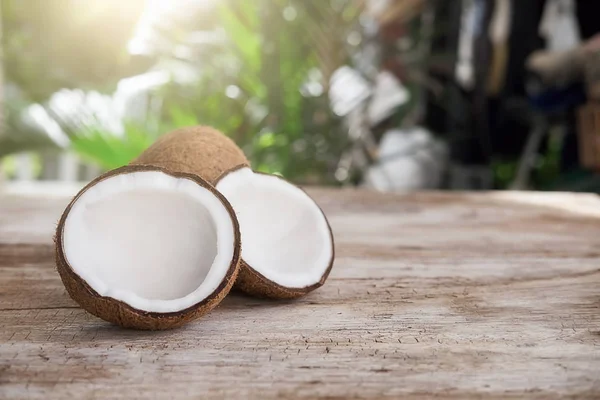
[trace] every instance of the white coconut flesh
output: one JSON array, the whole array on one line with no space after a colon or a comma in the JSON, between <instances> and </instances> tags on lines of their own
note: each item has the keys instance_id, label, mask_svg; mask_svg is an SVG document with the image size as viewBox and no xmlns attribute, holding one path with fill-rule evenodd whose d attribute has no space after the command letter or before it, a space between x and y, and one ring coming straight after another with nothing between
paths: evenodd
<instances>
[{"instance_id":1,"label":"white coconut flesh","mask_svg":"<svg viewBox=\"0 0 600 400\"><path fill-rule=\"evenodd\" d=\"M319 282L329 267L333 257L333 244L328 224L323 214L315 202L302 190L278 177L255 173L248 168L242 168L228 174L219 181L216 187L228 200L236 213L240 227L242 244L242 258L252 268L268 279L284 287L300 289L311 286Z\"/></svg>"},{"instance_id":2,"label":"white coconut flesh","mask_svg":"<svg viewBox=\"0 0 600 400\"><path fill-rule=\"evenodd\" d=\"M163 313L180 311L197 304L214 292L225 277L233 259L235 246L234 223L224 204L213 193L192 180L173 176L157 171L139 171L112 176L87 189L73 205L65 221L63 232L63 249L66 260L75 273L99 294L121 301L139 310Z\"/></svg>"}]
</instances>

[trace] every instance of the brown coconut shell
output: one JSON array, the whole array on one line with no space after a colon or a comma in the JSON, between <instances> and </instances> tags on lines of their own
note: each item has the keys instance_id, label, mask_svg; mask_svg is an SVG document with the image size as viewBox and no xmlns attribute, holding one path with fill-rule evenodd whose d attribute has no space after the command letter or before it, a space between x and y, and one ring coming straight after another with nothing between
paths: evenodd
<instances>
[{"instance_id":1,"label":"brown coconut shell","mask_svg":"<svg viewBox=\"0 0 600 400\"><path fill-rule=\"evenodd\" d=\"M57 270L70 297L84 309L94 315L105 320L123 327L147 330L161 330L179 327L204 315L217 306L232 288L239 271L241 250L239 225L234 212L227 200L210 184L196 175L169 171L162 168L149 166L127 166L108 172L95 179L79 192L66 208L59 222L55 238ZM101 296L88 285L81 277L74 272L66 259L63 247L63 232L66 219L71 209L75 203L85 191L102 181L113 176L139 171L159 171L177 178L187 178L212 192L225 206L234 224L234 240L236 244L232 261L222 282L212 293L200 302L182 311L167 313L148 312L134 308L125 303L109 297Z\"/></svg>"},{"instance_id":2,"label":"brown coconut shell","mask_svg":"<svg viewBox=\"0 0 600 400\"><path fill-rule=\"evenodd\" d=\"M270 280L258 272L242 260L239 273L235 283L234 288L241 291L246 294L261 298L276 299L295 299L301 297L322 286L328 277L333 265L333 257L325 273L317 283L307 287L301 288L289 288L278 284Z\"/></svg>"},{"instance_id":3,"label":"brown coconut shell","mask_svg":"<svg viewBox=\"0 0 600 400\"><path fill-rule=\"evenodd\" d=\"M236 167L251 167L243 152L231 139L216 129L204 126L180 128L161 137L130 164L135 165L151 165L165 168L172 171L193 174L197 175L214 185L224 173Z\"/></svg>"},{"instance_id":4,"label":"brown coconut shell","mask_svg":"<svg viewBox=\"0 0 600 400\"><path fill-rule=\"evenodd\" d=\"M243 168L250 168L250 164L240 148L227 136L215 129L203 126L178 129L163 136L135 160L131 164L150 165L162 167L172 171L181 172L197 175L215 185L228 174ZM302 288L289 288L276 284L258 272L242 260L239 275L234 287L250 295L266 298L281 299L290 299L300 297L322 286L330 273L334 258L332 252L332 259L328 268L319 282L308 287ZM333 244L333 236L328 222L329 228Z\"/></svg>"}]
</instances>

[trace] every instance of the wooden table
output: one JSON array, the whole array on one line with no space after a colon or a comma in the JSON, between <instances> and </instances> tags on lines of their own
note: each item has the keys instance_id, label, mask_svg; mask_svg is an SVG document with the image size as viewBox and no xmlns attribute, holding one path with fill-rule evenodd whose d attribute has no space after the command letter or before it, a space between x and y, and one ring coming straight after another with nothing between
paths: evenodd
<instances>
[{"instance_id":1,"label":"wooden table","mask_svg":"<svg viewBox=\"0 0 600 400\"><path fill-rule=\"evenodd\" d=\"M384 195L362 191L311 190L331 219L336 240L337 261L326 286L299 301L264 301L232 294L206 318L179 330L153 333L122 330L87 314L68 298L53 266L52 232L67 198L0 196L0 398L58 399L109 398L303 398L321 396L331 398L452 398L600 398L600 199L593 195L513 193Z\"/></svg>"}]
</instances>

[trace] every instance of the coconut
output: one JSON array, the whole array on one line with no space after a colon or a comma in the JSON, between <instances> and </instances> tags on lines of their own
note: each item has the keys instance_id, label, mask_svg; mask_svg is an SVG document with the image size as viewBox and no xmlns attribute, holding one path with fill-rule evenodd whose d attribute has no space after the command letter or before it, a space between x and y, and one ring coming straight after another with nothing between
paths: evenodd
<instances>
[{"instance_id":1,"label":"coconut","mask_svg":"<svg viewBox=\"0 0 600 400\"><path fill-rule=\"evenodd\" d=\"M334 247L332 231L324 214L313 199L298 187L275 175L257 173L246 167L240 167L225 174L216 185L217 189L229 200L237 215L244 244L242 251L242 266L235 286L246 293L262 297L279 298L295 298L306 294L323 285L331 270L334 258Z\"/></svg>"},{"instance_id":2,"label":"coconut","mask_svg":"<svg viewBox=\"0 0 600 400\"><path fill-rule=\"evenodd\" d=\"M246 293L262 297L279 298L293 298L301 296L323 285L331 270L334 258L333 236L327 219L316 203L302 190L278 176L253 172L242 152L229 138L214 129L205 127L183 128L166 135L154 144L133 163L138 164L158 165L175 171L181 171L197 175L211 182L227 199L234 209L239 222L243 246L241 267L235 286Z\"/></svg>"},{"instance_id":3,"label":"coconut","mask_svg":"<svg viewBox=\"0 0 600 400\"><path fill-rule=\"evenodd\" d=\"M242 166L249 167L250 165L242 150L229 138L213 128L201 126L179 129L162 136L136 159L130 164L135 165L151 165L165 168L172 171L195 174L214 185L223 175L233 168Z\"/></svg>"},{"instance_id":4,"label":"coconut","mask_svg":"<svg viewBox=\"0 0 600 400\"><path fill-rule=\"evenodd\" d=\"M58 271L69 295L87 311L107 321L129 328L157 330L177 327L196 319L213 309L231 289L239 270L241 246L239 226L233 210L224 197L209 183L195 175L174 172L151 166L126 166L100 176L80 191L67 207L59 222L56 235L56 254Z\"/></svg>"}]
</instances>

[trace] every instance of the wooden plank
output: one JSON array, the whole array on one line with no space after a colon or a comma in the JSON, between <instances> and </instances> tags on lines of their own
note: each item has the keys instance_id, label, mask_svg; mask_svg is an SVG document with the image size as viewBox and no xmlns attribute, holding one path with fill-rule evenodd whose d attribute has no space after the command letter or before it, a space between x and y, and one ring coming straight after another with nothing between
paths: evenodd
<instances>
[{"instance_id":1,"label":"wooden plank","mask_svg":"<svg viewBox=\"0 0 600 400\"><path fill-rule=\"evenodd\" d=\"M337 261L326 286L298 301L273 302L232 295L206 318L175 331L153 333L122 330L86 314L68 298L54 270L51 236L59 215L68 199L4 196L0 200L0 399L122 398L386 398L541 398L600 398L600 199L591 195L492 193L475 195L430 193L391 196L361 191L312 190L330 218L336 238Z\"/></svg>"}]
</instances>

